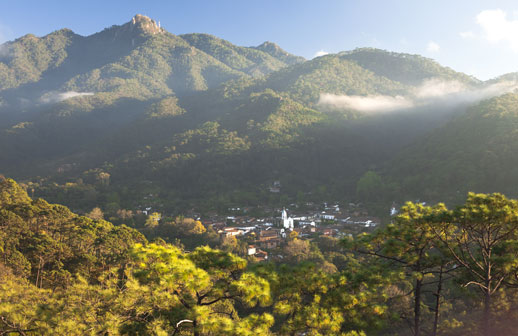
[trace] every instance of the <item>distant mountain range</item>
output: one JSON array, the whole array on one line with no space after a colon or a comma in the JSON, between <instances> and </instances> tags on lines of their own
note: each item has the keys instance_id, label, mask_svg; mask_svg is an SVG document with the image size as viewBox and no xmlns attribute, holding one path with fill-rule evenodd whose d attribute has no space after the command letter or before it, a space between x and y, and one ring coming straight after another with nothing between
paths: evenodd
<instances>
[{"instance_id":1,"label":"distant mountain range","mask_svg":"<svg viewBox=\"0 0 518 336\"><path fill-rule=\"evenodd\" d=\"M267 187L274 181L281 181L283 201L298 199L352 199L378 204L414 198L432 201L446 199L454 201L467 190L484 191L504 191L515 196L514 184L518 183L513 167L518 158L516 132L517 74L509 74L484 82L420 56L363 48L308 60L288 53L274 43L266 42L256 47L241 47L211 35L199 34L174 35L166 31L150 18L137 14L130 22L84 37L64 28L43 37L28 35L0 46L0 173L38 183L37 190L51 200L84 209L99 203L117 208L141 205L148 194L158 194L166 207L186 208L198 203L210 207L239 202L260 203L271 198ZM381 177L370 183L357 183L373 173ZM111 183L99 183L99 174L109 174ZM65 200L53 199L55 195L67 195Z\"/></svg>"}]
</instances>

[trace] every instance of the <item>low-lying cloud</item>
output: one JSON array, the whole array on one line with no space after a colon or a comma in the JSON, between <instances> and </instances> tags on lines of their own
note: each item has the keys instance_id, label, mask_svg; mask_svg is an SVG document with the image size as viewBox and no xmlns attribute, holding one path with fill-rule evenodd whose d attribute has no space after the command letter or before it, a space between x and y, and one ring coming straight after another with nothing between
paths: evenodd
<instances>
[{"instance_id":1,"label":"low-lying cloud","mask_svg":"<svg viewBox=\"0 0 518 336\"><path fill-rule=\"evenodd\" d=\"M13 50L8 43L3 43L5 44L0 44L0 58L11 58L13 55Z\"/></svg>"},{"instance_id":2,"label":"low-lying cloud","mask_svg":"<svg viewBox=\"0 0 518 336\"><path fill-rule=\"evenodd\" d=\"M329 108L338 109L348 109L368 113L375 113L395 111L413 107L413 102L405 97L399 96L394 97L381 95L375 96L352 96L328 94L321 94L318 104Z\"/></svg>"},{"instance_id":3,"label":"low-lying cloud","mask_svg":"<svg viewBox=\"0 0 518 336\"><path fill-rule=\"evenodd\" d=\"M434 78L423 81L423 82L420 86L416 88L415 93L415 97L422 100L427 99L445 97L463 92L467 90L467 87L462 83L458 81L446 81Z\"/></svg>"},{"instance_id":4,"label":"low-lying cloud","mask_svg":"<svg viewBox=\"0 0 518 336\"><path fill-rule=\"evenodd\" d=\"M457 81L445 81L438 79L430 79L425 81L406 96L368 95L370 96L346 95L340 95L325 93L321 94L318 103L320 107L336 110L352 110L362 112L368 114L374 114L405 110L410 108L438 104L446 105L467 104L475 103L482 100L518 90L518 81L504 81L476 88L469 87L462 83Z\"/></svg>"},{"instance_id":5,"label":"low-lying cloud","mask_svg":"<svg viewBox=\"0 0 518 336\"><path fill-rule=\"evenodd\" d=\"M56 103L72 98L80 96L90 96L95 94L92 92L84 92L69 91L65 92L49 92L40 97L40 102L45 104Z\"/></svg>"}]
</instances>

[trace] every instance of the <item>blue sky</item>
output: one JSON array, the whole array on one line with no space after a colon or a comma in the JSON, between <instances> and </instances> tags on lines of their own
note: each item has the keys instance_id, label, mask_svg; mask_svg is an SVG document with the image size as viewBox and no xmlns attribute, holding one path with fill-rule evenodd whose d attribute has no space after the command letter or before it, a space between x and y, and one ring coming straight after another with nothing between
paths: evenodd
<instances>
[{"instance_id":1,"label":"blue sky","mask_svg":"<svg viewBox=\"0 0 518 336\"><path fill-rule=\"evenodd\" d=\"M396 51L418 54L435 59L442 64L475 76L481 79L488 79L504 73L518 71L518 1L452 0L448 1L384 0L359 0L355 1L339 0L193 0L135 1L129 0L47 1L0 0L0 43L30 33L41 36L66 26L81 35L88 35L115 24L123 24L139 13L161 21L162 27L174 34L197 32L209 33L243 46L257 45L267 40L278 44L289 52L309 58L314 57L319 51L332 53L366 46Z\"/></svg>"}]
</instances>

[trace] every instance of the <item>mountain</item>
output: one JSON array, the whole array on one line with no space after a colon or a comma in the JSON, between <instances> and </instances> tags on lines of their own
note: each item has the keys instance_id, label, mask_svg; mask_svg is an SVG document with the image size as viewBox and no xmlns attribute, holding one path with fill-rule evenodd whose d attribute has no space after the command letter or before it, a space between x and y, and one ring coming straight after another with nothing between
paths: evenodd
<instances>
[{"instance_id":1,"label":"mountain","mask_svg":"<svg viewBox=\"0 0 518 336\"><path fill-rule=\"evenodd\" d=\"M372 48L359 48L352 51L342 52L338 54L343 58L354 62L363 68L371 71L376 74L407 85L419 85L426 79L434 78L444 80L453 80L468 84L479 84L481 81L471 76L455 71L450 68L442 66L434 60L417 55L403 53L389 52L382 52L378 49Z\"/></svg>"},{"instance_id":2,"label":"mountain","mask_svg":"<svg viewBox=\"0 0 518 336\"><path fill-rule=\"evenodd\" d=\"M280 53L279 58L255 48L237 47L226 41L205 34L193 34L178 36L168 33L153 20L138 14L129 23L113 26L93 35L83 37L64 29L39 38L31 34L2 45L0 56L0 92L3 110L12 111L31 106L63 101L66 93L92 93L102 96L101 100L108 105L123 97L146 99L172 94L180 95L205 90L232 79L251 76L259 77L289 65L280 59L287 56L292 64L289 54ZM88 101L97 99L83 96Z\"/></svg>"},{"instance_id":3,"label":"mountain","mask_svg":"<svg viewBox=\"0 0 518 336\"><path fill-rule=\"evenodd\" d=\"M55 32L41 38L30 35L2 45L2 58L0 64L0 76L5 84L0 90L0 122L6 130L0 137L7 148L2 156L15 165L20 162L14 159L19 152L33 152L38 160L53 160L55 155L60 156L74 152L94 139L105 136L113 130L136 120L143 110L155 100L163 97L188 95L211 88L233 79L259 77L288 65L269 54L253 48L237 47L228 42L205 35L193 35L181 37L168 33L154 21L141 15L136 15L131 21L119 26L113 26L90 36L82 37L66 29ZM231 54L228 64L224 63L227 52ZM12 147L9 143L16 143L16 148Z\"/></svg>"},{"instance_id":4,"label":"mountain","mask_svg":"<svg viewBox=\"0 0 518 336\"><path fill-rule=\"evenodd\" d=\"M160 195L162 207L182 209L201 204L212 207L234 202L261 203L273 199L267 188L273 181L281 181L284 199L302 195L311 199L358 199L356 184L364 173L374 171L383 175L387 197L392 198L395 190L406 190L401 196L413 195L399 172L415 175L408 167L395 168L402 162L411 163L412 148L462 116L469 104L512 90L513 75L485 82L443 66L425 57L366 48L306 60L288 53L273 43L266 42L256 47L242 47L208 34L171 34L150 18L138 14L131 21L85 37L64 29L40 38L29 35L1 46L0 74L5 80L0 90L0 172L21 179L31 179L38 184L36 190L52 201L66 202L75 209L83 210L96 204L130 207L141 205L149 194ZM103 182L107 173L109 184Z\"/></svg>"},{"instance_id":5,"label":"mountain","mask_svg":"<svg viewBox=\"0 0 518 336\"><path fill-rule=\"evenodd\" d=\"M267 41L254 48L261 51L265 52L289 65L297 64L302 63L306 60L303 57L290 54L274 43L269 41Z\"/></svg>"},{"instance_id":6,"label":"mountain","mask_svg":"<svg viewBox=\"0 0 518 336\"><path fill-rule=\"evenodd\" d=\"M229 42L208 34L185 34L180 37L196 48L205 52L233 69L236 69L254 77L258 77L273 72L289 65L303 62L304 59L289 54L275 45L269 48L251 48L235 46Z\"/></svg>"},{"instance_id":7,"label":"mountain","mask_svg":"<svg viewBox=\"0 0 518 336\"><path fill-rule=\"evenodd\" d=\"M467 191L484 192L502 192L512 196L518 195L514 184L518 179L518 173L515 168L518 162L518 93L509 93L482 102L470 108L466 112L437 129L399 154L387 167L387 176L400 184L403 194L411 197L434 201L442 200L456 203Z\"/></svg>"}]
</instances>

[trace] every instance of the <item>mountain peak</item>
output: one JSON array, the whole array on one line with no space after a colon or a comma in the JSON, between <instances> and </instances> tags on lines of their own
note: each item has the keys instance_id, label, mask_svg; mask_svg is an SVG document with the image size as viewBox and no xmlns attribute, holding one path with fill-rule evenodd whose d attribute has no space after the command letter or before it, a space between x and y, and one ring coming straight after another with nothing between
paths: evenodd
<instances>
[{"instance_id":1,"label":"mountain peak","mask_svg":"<svg viewBox=\"0 0 518 336\"><path fill-rule=\"evenodd\" d=\"M136 14L131 21L122 26L128 28L132 31L136 31L148 34L154 35L155 34L162 33L166 30L160 27L160 20L158 23L154 20L146 16L140 14Z\"/></svg>"},{"instance_id":2,"label":"mountain peak","mask_svg":"<svg viewBox=\"0 0 518 336\"><path fill-rule=\"evenodd\" d=\"M295 64L304 62L305 60L304 58L299 56L295 56L287 52L280 47L275 43L268 41L266 41L256 47L252 47L258 50L265 52L276 58L280 59L288 64Z\"/></svg>"},{"instance_id":3,"label":"mountain peak","mask_svg":"<svg viewBox=\"0 0 518 336\"><path fill-rule=\"evenodd\" d=\"M266 41L264 42L255 48L264 51L272 52L276 52L276 53L280 52L284 54L288 55L288 53L280 48L277 44L274 43L269 41Z\"/></svg>"}]
</instances>

